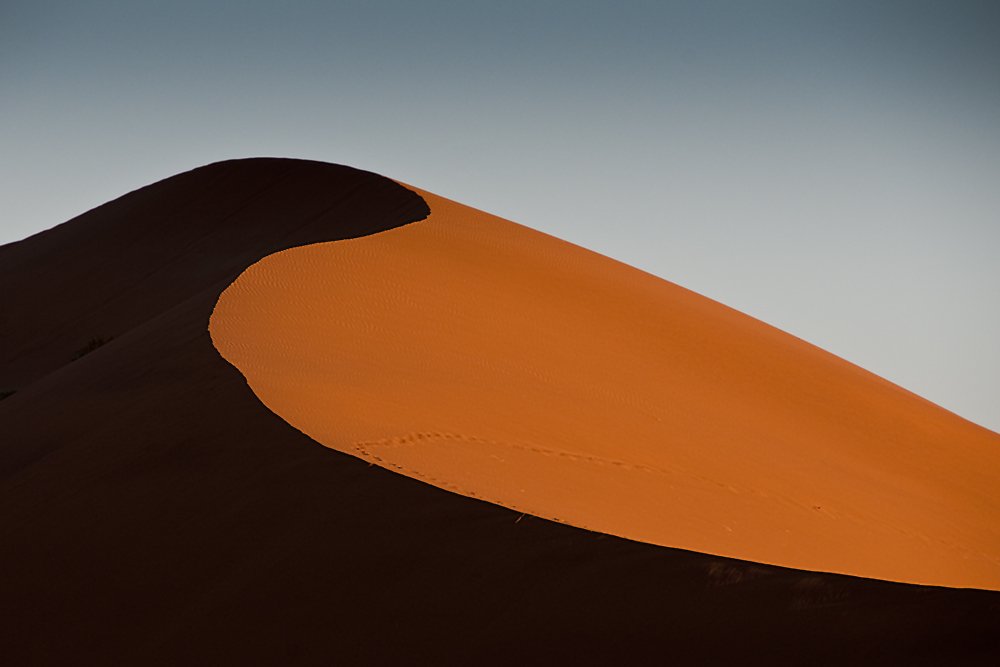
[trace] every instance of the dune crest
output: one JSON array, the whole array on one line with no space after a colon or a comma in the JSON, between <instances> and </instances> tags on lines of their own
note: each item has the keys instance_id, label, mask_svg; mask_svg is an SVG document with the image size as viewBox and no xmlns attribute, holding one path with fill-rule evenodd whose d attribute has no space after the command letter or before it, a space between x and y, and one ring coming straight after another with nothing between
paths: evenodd
<instances>
[{"instance_id":1,"label":"dune crest","mask_svg":"<svg viewBox=\"0 0 1000 667\"><path fill-rule=\"evenodd\" d=\"M870 373L768 325L659 278L555 238L414 188L432 211L427 219L366 237L292 248L269 256L247 269L220 297L209 324L213 342L269 409L322 444L442 488L550 519L630 539L771 564L914 583L1000 590L1000 436L956 416Z\"/></svg>"}]
</instances>

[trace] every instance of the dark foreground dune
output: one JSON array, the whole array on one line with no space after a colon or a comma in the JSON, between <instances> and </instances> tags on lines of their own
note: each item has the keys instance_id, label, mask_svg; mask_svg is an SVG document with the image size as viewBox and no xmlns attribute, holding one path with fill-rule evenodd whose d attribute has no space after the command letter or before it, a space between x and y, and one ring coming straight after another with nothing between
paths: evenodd
<instances>
[{"instance_id":1,"label":"dark foreground dune","mask_svg":"<svg viewBox=\"0 0 1000 667\"><path fill-rule=\"evenodd\" d=\"M210 165L139 190L44 233L0 249L0 391L18 390L0 402L0 651L4 664L262 664L647 662L669 664L996 664L1000 657L1000 592L909 585L781 568L633 542L537 518L439 489L321 446L291 427L257 401L241 374L219 356L208 337L208 319L222 291L253 262L285 248L370 234L423 219L429 212L422 198L385 178L343 167L291 160L243 160ZM91 339L112 341L73 361Z\"/></svg>"}]
</instances>

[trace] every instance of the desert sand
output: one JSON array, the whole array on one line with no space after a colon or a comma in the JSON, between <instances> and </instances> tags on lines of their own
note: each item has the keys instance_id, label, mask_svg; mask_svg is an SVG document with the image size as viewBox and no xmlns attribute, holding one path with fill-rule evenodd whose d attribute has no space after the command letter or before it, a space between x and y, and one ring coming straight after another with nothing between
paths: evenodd
<instances>
[{"instance_id":1,"label":"desert sand","mask_svg":"<svg viewBox=\"0 0 1000 667\"><path fill-rule=\"evenodd\" d=\"M354 368L355 394L338 394L348 407L337 451L305 435L260 402L238 370L218 354L208 333L209 319L222 293L252 264L296 247L308 253L355 238L361 252L402 232L419 238L448 204L358 169L305 161L251 158L208 165L138 190L47 231L0 249L0 392L17 390L0 401L0 651L5 665L132 664L650 664L996 664L1000 656L1000 592L907 584L785 567L639 542L550 520L460 494L368 463L396 446L375 444L386 438L439 432L481 438L503 433L485 449L476 444L451 472L483 476L476 451L510 455L512 464L526 464L515 443L606 457L602 440L580 430L587 448L554 434L505 431L546 407L572 422L569 399L628 418L657 407L656 394L598 392L620 384L625 351L589 341L617 359L601 377L599 358L581 365L581 385L531 394L547 402L535 407L516 395L503 400L527 409L498 423L463 423L447 406L403 425L412 391L366 395ZM496 222L510 246L486 253L507 261L523 252L518 233L539 251L550 244L555 254L523 257L556 276L593 269L611 284L593 295L647 290L696 315L700 298L556 241ZM913 397L897 406L899 390L884 382L886 409L901 418L911 408L946 431L974 434L941 462L942 479L923 479L924 464L899 457L901 494L915 478L962 507L968 494L949 485L985 436ZM519 310L512 304L463 325L504 349L530 353L549 332L499 317L566 318L580 313L551 305L555 281ZM734 486L743 464L777 485L760 463L714 461L689 448L683 461L629 442L632 462L687 476L692 493L716 478ZM498 378L501 393L522 380L545 381L484 347L464 367ZM423 289L438 269L425 265L427 247L418 250L401 284ZM527 274L504 277L505 302L542 288ZM621 337L630 311L648 306L625 301L599 332ZM553 466L574 486L604 465L561 456L584 472ZM489 287L488 262L467 265L468 295ZM977 519L954 516L956 544L970 549ZM438 347L413 362L450 360L457 370L470 349L459 347L447 356ZM545 477L534 490L540 516L559 493ZM522 329L526 338L509 341L483 331L483 322ZM670 344L690 342L688 362L706 359L691 331L678 330ZM725 327L744 319L711 305L701 315ZM460 316L450 313L451 330L412 331L415 341L455 335ZM715 520L729 491L705 487ZM788 411L785 438L813 432ZM844 461L853 450L832 435L830 460ZM557 354L541 367L555 368L576 349L550 344ZM748 328L755 346L775 334L757 322ZM861 387L879 382L845 364L837 378L859 373ZM443 241L469 250L475 240L446 233ZM377 345L399 334L372 328L367 335ZM355 294L343 305L387 310ZM745 381L768 388L769 373L785 373L780 366ZM783 516L808 523L809 512L791 506ZM436 302L418 292L421 302L399 307L418 312ZM398 464L421 465L426 452L404 443L418 455ZM939 516L918 502L913 519ZM412 382L425 386L429 374L413 367ZM876 504L862 506L861 520L874 520ZM832 502L860 501L827 488ZM365 260L387 278L392 274L374 257ZM372 364L354 347L343 358ZM354 314L348 320L367 327L378 321ZM464 261L460 255L440 258L441 267ZM871 489L886 489L876 466ZM98 337L109 342L77 358ZM475 400L459 396L472 409L490 411ZM725 354L711 372L728 370ZM371 275L355 273L369 291ZM790 352L779 336L778 358ZM852 471L823 470L832 479ZM816 526L835 520L816 513ZM695 395L676 399L690 409ZM573 262L552 267L552 256Z\"/></svg>"},{"instance_id":2,"label":"desert sand","mask_svg":"<svg viewBox=\"0 0 1000 667\"><path fill-rule=\"evenodd\" d=\"M431 211L427 219L374 236L285 250L253 265L223 293L210 323L214 344L243 373L263 403L299 430L327 446L434 485L547 519L645 542L777 565L932 585L1000 589L1000 438L847 362L705 297L582 248L420 190Z\"/></svg>"}]
</instances>

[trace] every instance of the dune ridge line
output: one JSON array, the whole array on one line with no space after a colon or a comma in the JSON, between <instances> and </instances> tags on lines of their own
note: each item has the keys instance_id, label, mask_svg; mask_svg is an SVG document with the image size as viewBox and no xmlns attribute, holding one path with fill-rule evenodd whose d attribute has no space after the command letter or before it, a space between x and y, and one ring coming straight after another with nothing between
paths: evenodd
<instances>
[{"instance_id":1,"label":"dune ridge line","mask_svg":"<svg viewBox=\"0 0 1000 667\"><path fill-rule=\"evenodd\" d=\"M663 280L555 238L412 187L430 205L427 219L371 236L295 248L268 256L244 272L220 297L209 326L215 346L243 373L263 404L300 430L325 445L437 486L540 516L631 539L769 564L915 583L1000 590L1000 437L866 371L762 322Z\"/></svg>"}]
</instances>

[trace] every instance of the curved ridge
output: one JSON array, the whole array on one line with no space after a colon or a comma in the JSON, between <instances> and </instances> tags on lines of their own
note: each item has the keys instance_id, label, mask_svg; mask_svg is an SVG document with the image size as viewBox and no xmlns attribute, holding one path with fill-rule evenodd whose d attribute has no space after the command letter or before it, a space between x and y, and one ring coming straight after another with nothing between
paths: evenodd
<instances>
[{"instance_id":1,"label":"curved ridge","mask_svg":"<svg viewBox=\"0 0 1000 667\"><path fill-rule=\"evenodd\" d=\"M1 303L6 321L19 323L0 330L0 387L22 388L69 362L75 350L91 337L123 335L206 290L214 290L211 302L239 273L263 257L291 247L367 235L425 218L430 210L418 194L385 177L346 166L286 158L249 158L212 163L171 177L125 195L45 232L0 248L0 283L31 287L5 290Z\"/></svg>"},{"instance_id":2,"label":"curved ridge","mask_svg":"<svg viewBox=\"0 0 1000 667\"><path fill-rule=\"evenodd\" d=\"M419 190L432 212L419 223L361 239L299 248L269 256L245 272L221 296L209 326L216 346L243 374L266 406L324 445L361 456L357 443L388 442L403 432L472 433L478 440L439 439L435 448L380 448L376 463L416 478L546 518L641 541L765 563L915 583L1000 589L1000 493L1000 437L790 335L673 284L541 233ZM631 466L580 467L577 461L620 460ZM643 477L643 470L659 470L670 479Z\"/></svg>"}]
</instances>

